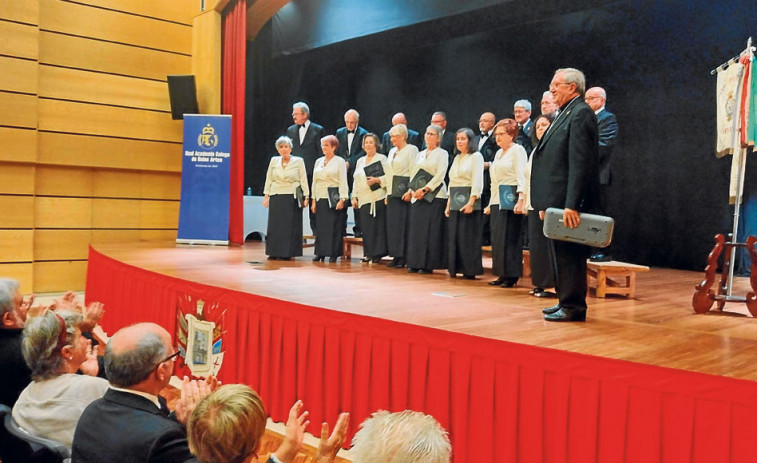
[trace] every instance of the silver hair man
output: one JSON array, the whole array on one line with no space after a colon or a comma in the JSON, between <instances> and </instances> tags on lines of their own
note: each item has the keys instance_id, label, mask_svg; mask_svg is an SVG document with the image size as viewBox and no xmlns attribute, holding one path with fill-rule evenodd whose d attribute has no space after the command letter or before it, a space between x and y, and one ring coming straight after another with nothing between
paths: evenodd
<instances>
[{"instance_id":1,"label":"silver hair man","mask_svg":"<svg viewBox=\"0 0 757 463\"><path fill-rule=\"evenodd\" d=\"M533 111L532 110L532 105L529 100L524 99L520 99L515 102L513 106L515 107L513 108L517 108L519 107L524 109L529 112Z\"/></svg>"},{"instance_id":2,"label":"silver hair man","mask_svg":"<svg viewBox=\"0 0 757 463\"><path fill-rule=\"evenodd\" d=\"M302 113L306 114L304 115L309 115L310 111L309 112L309 107L306 103L302 102L297 102L293 104L293 110L298 109L300 109Z\"/></svg>"},{"instance_id":3,"label":"silver hair man","mask_svg":"<svg viewBox=\"0 0 757 463\"><path fill-rule=\"evenodd\" d=\"M576 85L576 90L581 97L585 94L586 86L586 80L584 74L580 70L573 68L562 68L555 71L555 75L561 72L566 84L570 84L572 83Z\"/></svg>"}]
</instances>

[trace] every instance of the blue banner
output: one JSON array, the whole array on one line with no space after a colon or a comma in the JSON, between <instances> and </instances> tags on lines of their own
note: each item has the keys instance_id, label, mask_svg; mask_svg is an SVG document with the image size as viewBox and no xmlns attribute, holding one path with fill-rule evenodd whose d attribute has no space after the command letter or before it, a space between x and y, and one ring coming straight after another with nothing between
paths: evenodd
<instances>
[{"instance_id":1,"label":"blue banner","mask_svg":"<svg viewBox=\"0 0 757 463\"><path fill-rule=\"evenodd\" d=\"M193 115L185 114L184 120L183 153L181 195L177 242L183 243L228 244L229 225L231 121L231 115Z\"/></svg>"}]
</instances>

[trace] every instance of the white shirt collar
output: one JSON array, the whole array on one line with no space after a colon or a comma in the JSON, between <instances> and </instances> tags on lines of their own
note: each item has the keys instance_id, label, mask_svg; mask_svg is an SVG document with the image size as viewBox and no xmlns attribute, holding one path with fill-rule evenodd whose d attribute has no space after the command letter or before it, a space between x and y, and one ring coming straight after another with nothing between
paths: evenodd
<instances>
[{"instance_id":1,"label":"white shirt collar","mask_svg":"<svg viewBox=\"0 0 757 463\"><path fill-rule=\"evenodd\" d=\"M605 110L605 106L602 107L595 111L595 115L597 115L604 110Z\"/></svg>"},{"instance_id":2,"label":"white shirt collar","mask_svg":"<svg viewBox=\"0 0 757 463\"><path fill-rule=\"evenodd\" d=\"M116 387L110 384L110 388L117 391L128 393L140 396L145 398L149 400L156 405L159 410L161 409L161 405L159 399L158 401L158 396L150 394L145 392L122 388Z\"/></svg>"}]
</instances>

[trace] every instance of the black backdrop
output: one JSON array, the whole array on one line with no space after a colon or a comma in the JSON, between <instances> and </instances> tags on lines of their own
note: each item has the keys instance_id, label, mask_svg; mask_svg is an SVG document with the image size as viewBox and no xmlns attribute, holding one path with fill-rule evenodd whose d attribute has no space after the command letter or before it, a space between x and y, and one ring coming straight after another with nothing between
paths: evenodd
<instances>
[{"instance_id":1,"label":"black backdrop","mask_svg":"<svg viewBox=\"0 0 757 463\"><path fill-rule=\"evenodd\" d=\"M391 114L404 110L413 129L423 131L435 109L448 113L449 128L475 127L479 114L490 109L499 117L512 117L512 102L523 97L533 102L536 116L540 99L557 67L575 67L585 72L589 86L601 85L608 91L608 109L619 117L620 137L612 159L616 229L614 255L623 260L655 266L702 270L714 234L731 230L728 202L729 158L715 159L715 78L708 71L743 49L754 19L754 0L724 1L574 1L547 0L513 2L330 45L289 56L272 57L272 32L270 22L254 42L249 42L245 181L256 194L261 194L268 160L275 153L274 141L291 123L291 102L302 100L310 104L312 120L323 125L330 134L343 125L343 112L354 107L361 113L361 125L380 134L389 128ZM757 167L751 159L748 173Z\"/></svg>"}]
</instances>

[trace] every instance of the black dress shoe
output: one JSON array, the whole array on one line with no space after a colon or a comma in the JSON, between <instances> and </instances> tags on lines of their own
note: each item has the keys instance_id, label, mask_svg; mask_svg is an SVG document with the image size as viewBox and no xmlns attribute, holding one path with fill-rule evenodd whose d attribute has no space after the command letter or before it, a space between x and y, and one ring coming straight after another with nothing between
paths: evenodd
<instances>
[{"instance_id":1,"label":"black dress shoe","mask_svg":"<svg viewBox=\"0 0 757 463\"><path fill-rule=\"evenodd\" d=\"M602 253L598 253L591 256L589 260L593 262L607 262L612 261L612 257L610 255L606 255Z\"/></svg>"},{"instance_id":2,"label":"black dress shoe","mask_svg":"<svg viewBox=\"0 0 757 463\"><path fill-rule=\"evenodd\" d=\"M371 259L371 262L374 263L378 263L380 262L382 258L380 257L375 257Z\"/></svg>"},{"instance_id":3,"label":"black dress shoe","mask_svg":"<svg viewBox=\"0 0 757 463\"><path fill-rule=\"evenodd\" d=\"M367 256L366 256L361 259L361 262L366 263L370 262L371 260L371 258Z\"/></svg>"},{"instance_id":4,"label":"black dress shoe","mask_svg":"<svg viewBox=\"0 0 757 463\"><path fill-rule=\"evenodd\" d=\"M545 315L544 318L546 321L561 322L569 322L578 321L583 322L586 318L586 309L574 309L566 312L564 308L560 308L560 310L550 314Z\"/></svg>"},{"instance_id":5,"label":"black dress shoe","mask_svg":"<svg viewBox=\"0 0 757 463\"><path fill-rule=\"evenodd\" d=\"M407 269L408 273L418 273L419 269L415 268L409 268Z\"/></svg>"},{"instance_id":6,"label":"black dress shoe","mask_svg":"<svg viewBox=\"0 0 757 463\"><path fill-rule=\"evenodd\" d=\"M314 262L322 261L326 258L319 256L314 256L312 260Z\"/></svg>"},{"instance_id":7,"label":"black dress shoe","mask_svg":"<svg viewBox=\"0 0 757 463\"><path fill-rule=\"evenodd\" d=\"M504 288L510 288L514 287L518 280L518 278L506 278L501 284L500 286Z\"/></svg>"},{"instance_id":8,"label":"black dress shoe","mask_svg":"<svg viewBox=\"0 0 757 463\"><path fill-rule=\"evenodd\" d=\"M550 307L544 308L542 309L542 313L546 315L548 315L553 314L557 312L562 308L560 307L559 303Z\"/></svg>"},{"instance_id":9,"label":"black dress shoe","mask_svg":"<svg viewBox=\"0 0 757 463\"><path fill-rule=\"evenodd\" d=\"M431 269L419 269L418 272L420 274L432 274L433 272L433 270Z\"/></svg>"},{"instance_id":10,"label":"black dress shoe","mask_svg":"<svg viewBox=\"0 0 757 463\"><path fill-rule=\"evenodd\" d=\"M395 267L395 266L399 260L399 259L395 257L387 265L387 267Z\"/></svg>"},{"instance_id":11,"label":"black dress shoe","mask_svg":"<svg viewBox=\"0 0 757 463\"><path fill-rule=\"evenodd\" d=\"M336 263L337 261L337 257L329 257L329 263Z\"/></svg>"},{"instance_id":12,"label":"black dress shoe","mask_svg":"<svg viewBox=\"0 0 757 463\"><path fill-rule=\"evenodd\" d=\"M489 282L488 284L494 286L500 285L505 282L505 277L503 276L501 276L496 279Z\"/></svg>"},{"instance_id":13,"label":"black dress shoe","mask_svg":"<svg viewBox=\"0 0 757 463\"><path fill-rule=\"evenodd\" d=\"M463 275L463 278L469 280L474 280L476 279L475 275Z\"/></svg>"},{"instance_id":14,"label":"black dress shoe","mask_svg":"<svg viewBox=\"0 0 757 463\"><path fill-rule=\"evenodd\" d=\"M406 263L406 260L403 258L398 258L396 263L392 266L395 268L401 268L405 267Z\"/></svg>"}]
</instances>

